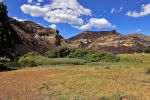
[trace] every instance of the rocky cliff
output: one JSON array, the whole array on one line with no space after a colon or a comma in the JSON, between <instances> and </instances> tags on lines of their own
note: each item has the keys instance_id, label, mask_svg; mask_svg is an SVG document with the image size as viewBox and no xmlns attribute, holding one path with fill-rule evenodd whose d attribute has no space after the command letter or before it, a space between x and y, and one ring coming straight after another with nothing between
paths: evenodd
<instances>
[{"instance_id":1,"label":"rocky cliff","mask_svg":"<svg viewBox=\"0 0 150 100\"><path fill-rule=\"evenodd\" d=\"M98 50L104 50L109 51L115 53L128 53L141 52L142 49L150 45L150 41L149 41L145 39L133 36L126 36L122 35L114 30L110 31L101 31L97 32L93 31L87 31L80 34L69 39L68 40L68 44L73 47L79 47L87 49Z\"/></svg>"},{"instance_id":2,"label":"rocky cliff","mask_svg":"<svg viewBox=\"0 0 150 100\"><path fill-rule=\"evenodd\" d=\"M49 28L47 28L40 26L40 25L30 21L23 21L21 22L11 18L10 17L9 22L12 28L16 33L17 34L16 38L16 42L15 51L20 54L22 54L33 51L41 53L43 53L48 50L55 48L62 45L65 41L65 40L60 34L59 36L59 32L60 31Z\"/></svg>"}]
</instances>

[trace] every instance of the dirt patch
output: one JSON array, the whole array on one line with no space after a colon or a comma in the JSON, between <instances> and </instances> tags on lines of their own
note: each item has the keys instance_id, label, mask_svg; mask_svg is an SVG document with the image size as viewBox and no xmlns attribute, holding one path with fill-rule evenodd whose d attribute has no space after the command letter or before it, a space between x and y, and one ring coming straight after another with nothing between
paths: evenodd
<instances>
[{"instance_id":1,"label":"dirt patch","mask_svg":"<svg viewBox=\"0 0 150 100\"><path fill-rule=\"evenodd\" d=\"M46 70L28 71L23 71L5 72L1 72L0 75L0 100L32 100L43 100L45 97L46 93L46 89L47 89L45 84L46 84L48 80L55 78L57 78L57 77L53 75L51 76L48 75L55 74L62 74L67 72L64 70L56 70L52 69L54 70ZM41 87L35 90L34 87L35 86L41 86ZM57 86L60 87L62 86Z\"/></svg>"}]
</instances>

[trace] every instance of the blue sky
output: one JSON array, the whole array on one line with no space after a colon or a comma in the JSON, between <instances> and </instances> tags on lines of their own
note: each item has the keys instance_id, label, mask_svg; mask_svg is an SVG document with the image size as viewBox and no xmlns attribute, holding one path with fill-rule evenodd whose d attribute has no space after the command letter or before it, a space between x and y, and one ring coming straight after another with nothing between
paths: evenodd
<instances>
[{"instance_id":1,"label":"blue sky","mask_svg":"<svg viewBox=\"0 0 150 100\"><path fill-rule=\"evenodd\" d=\"M4 3L8 6L9 16L13 17L19 20L28 20L33 21L37 23L40 23L42 26L49 27L57 28L60 32L60 34L64 36L66 38L68 38L75 35L80 33L86 30L100 31L103 30L110 30L115 29L119 32L123 34L136 33L134 32L142 33L146 35L150 35L150 27L149 29L150 21L150 0L4 0Z\"/></svg>"}]
</instances>

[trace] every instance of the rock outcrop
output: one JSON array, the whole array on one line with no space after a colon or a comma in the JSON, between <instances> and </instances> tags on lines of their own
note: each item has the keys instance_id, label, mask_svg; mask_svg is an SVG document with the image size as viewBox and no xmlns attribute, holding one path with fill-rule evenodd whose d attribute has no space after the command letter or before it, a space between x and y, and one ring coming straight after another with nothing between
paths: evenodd
<instances>
[{"instance_id":1,"label":"rock outcrop","mask_svg":"<svg viewBox=\"0 0 150 100\"><path fill-rule=\"evenodd\" d=\"M150 41L148 41L144 39L138 37L132 36L126 36L122 35L114 30L112 31L102 31L98 32L88 31L82 33L69 39L68 40L68 44L73 47L78 47L78 48L80 47L85 49L96 50L104 50L109 51L115 53L128 53L141 52L142 49L150 45Z\"/></svg>"},{"instance_id":2,"label":"rock outcrop","mask_svg":"<svg viewBox=\"0 0 150 100\"><path fill-rule=\"evenodd\" d=\"M47 51L48 50L61 46L65 41L65 40L60 34L59 36L59 32L60 31L49 28L47 28L40 26L40 25L30 21L23 21L21 22L11 18L10 17L9 21L12 28L13 28L17 35L16 39L16 43L15 50L17 53L22 54L33 51L40 53L43 53Z\"/></svg>"}]
</instances>

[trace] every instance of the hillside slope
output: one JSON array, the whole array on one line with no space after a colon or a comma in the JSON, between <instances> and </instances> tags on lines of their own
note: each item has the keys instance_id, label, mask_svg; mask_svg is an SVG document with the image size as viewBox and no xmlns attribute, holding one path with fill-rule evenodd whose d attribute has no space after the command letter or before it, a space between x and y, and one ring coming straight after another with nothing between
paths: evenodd
<instances>
[{"instance_id":1,"label":"hillside slope","mask_svg":"<svg viewBox=\"0 0 150 100\"><path fill-rule=\"evenodd\" d=\"M134 33L135 34L130 34L127 36L131 36L140 38L145 40L150 41L150 36L147 36L142 34Z\"/></svg>"},{"instance_id":2,"label":"hillside slope","mask_svg":"<svg viewBox=\"0 0 150 100\"><path fill-rule=\"evenodd\" d=\"M68 39L68 44L73 47L80 47L85 49L94 50L104 50L109 51L115 53L128 53L141 52L142 49L150 45L150 41L149 41L145 39L133 36L126 36L122 35L114 30L110 31L101 31L97 32L93 31L87 31L82 33L78 35Z\"/></svg>"},{"instance_id":3,"label":"hillside slope","mask_svg":"<svg viewBox=\"0 0 150 100\"><path fill-rule=\"evenodd\" d=\"M46 51L57 47L62 45L63 42L65 42L65 40L58 32L60 31L52 29L43 27L33 22L28 21L20 22L14 19L10 19L10 23L12 28L14 29L17 34L15 50L17 53L22 54L33 51L37 52L42 53Z\"/></svg>"}]
</instances>

